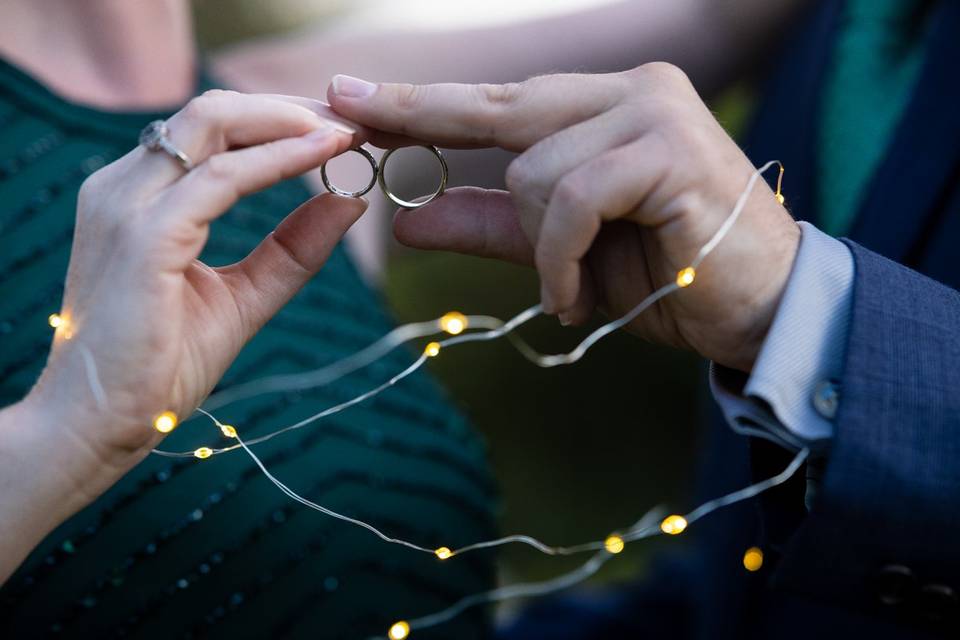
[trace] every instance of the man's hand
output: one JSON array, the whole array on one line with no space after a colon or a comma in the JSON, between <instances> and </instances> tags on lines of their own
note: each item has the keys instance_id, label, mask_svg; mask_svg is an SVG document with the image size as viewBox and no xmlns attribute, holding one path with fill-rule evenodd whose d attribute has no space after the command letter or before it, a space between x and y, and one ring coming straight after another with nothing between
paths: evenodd
<instances>
[{"instance_id":1,"label":"man's hand","mask_svg":"<svg viewBox=\"0 0 960 640\"><path fill-rule=\"evenodd\" d=\"M520 153L505 174L509 192L457 188L420 210L399 212L394 228L400 241L414 247L451 250L534 265L540 273L543 309L567 322L584 322L598 305L616 317L630 310L651 292L674 279L722 224L755 169L709 111L683 73L671 65L656 62L616 75L551 75L509 85L431 85L373 84L338 75L327 93L335 111L374 130L372 143L388 147L409 144L410 138L445 147L500 147ZM695 351L722 364L749 372L768 330L796 254L800 232L766 184L758 185L733 231L704 262L692 287L667 298L632 323L629 328L645 338Z\"/></svg>"}]
</instances>

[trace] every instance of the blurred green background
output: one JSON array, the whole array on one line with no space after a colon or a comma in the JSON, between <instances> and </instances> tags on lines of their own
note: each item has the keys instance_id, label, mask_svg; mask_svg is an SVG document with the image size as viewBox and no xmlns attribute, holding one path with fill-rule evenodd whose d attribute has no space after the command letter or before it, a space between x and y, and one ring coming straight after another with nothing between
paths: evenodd
<instances>
[{"instance_id":1,"label":"blurred green background","mask_svg":"<svg viewBox=\"0 0 960 640\"><path fill-rule=\"evenodd\" d=\"M464 346L430 362L431 369L488 440L490 457L502 491L502 532L527 533L556 544L571 544L599 538L632 522L658 503L679 510L688 510L706 391L704 365L696 357L659 348L625 334L616 334L604 340L575 366L543 370L527 362L504 341ZM393 244L381 286L398 322L425 320L452 310L507 318L538 301L538 281L533 271L501 263L451 254L415 252ZM313 0L199 0L195 3L198 35L208 49L342 17L350 3ZM501 558L501 578L506 581L553 577L579 560L547 557L523 546L505 548ZM562 328L555 319L538 319L520 332L541 351L568 351L590 330ZM609 563L596 582L640 577L651 553L661 544L683 544L682 540L670 539L630 546L617 562ZM741 86L725 93L711 104L723 124L735 135L743 126L751 103L749 91ZM503 157L490 156L491 170L478 181L475 158L469 163L463 155L476 152L450 152L451 186L466 184L457 168L470 164L480 186L501 187ZM434 183L412 179L399 190L402 194L426 192Z\"/></svg>"}]
</instances>

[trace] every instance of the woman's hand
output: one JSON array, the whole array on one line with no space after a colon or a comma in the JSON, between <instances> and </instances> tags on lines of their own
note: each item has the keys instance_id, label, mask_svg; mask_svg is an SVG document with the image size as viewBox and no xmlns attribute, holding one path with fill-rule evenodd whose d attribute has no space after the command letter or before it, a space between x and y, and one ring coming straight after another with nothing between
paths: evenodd
<instances>
[{"instance_id":1,"label":"woman's hand","mask_svg":"<svg viewBox=\"0 0 960 640\"><path fill-rule=\"evenodd\" d=\"M505 175L509 193L470 188L453 190L421 209L399 212L395 225L396 237L410 246L457 251L535 265L541 275L543 308L566 322L583 322L598 304L611 315L622 315L659 287L674 280L725 220L755 169L714 118L683 73L671 65L656 63L618 74L545 76L510 85L375 85L344 76L335 77L327 96L339 114L377 130L370 141L383 147L408 144L409 137L446 147L500 147L520 153ZM734 230L703 263L692 286L663 300L629 326L644 338L694 350L724 365L750 371L772 319L798 247L799 229L765 184L757 186Z\"/></svg>"},{"instance_id":2,"label":"woman's hand","mask_svg":"<svg viewBox=\"0 0 960 640\"><path fill-rule=\"evenodd\" d=\"M208 394L246 342L319 270L342 235L365 209L365 201L323 194L296 209L241 262L214 269L196 260L208 237L209 225L242 196L309 170L358 142L346 127L318 115L305 100L215 91L199 96L168 121L171 141L191 157L196 167L187 173L167 154L138 148L91 176L80 190L75 235L62 308L63 323L57 330L49 361L38 383L22 404L21 414L35 432L44 429L50 449L71 451L70 459L55 472L69 475L66 484L81 503L94 498L156 445L161 436L152 426L155 416L167 410L187 417ZM96 402L95 385L102 385L106 405Z\"/></svg>"}]
</instances>

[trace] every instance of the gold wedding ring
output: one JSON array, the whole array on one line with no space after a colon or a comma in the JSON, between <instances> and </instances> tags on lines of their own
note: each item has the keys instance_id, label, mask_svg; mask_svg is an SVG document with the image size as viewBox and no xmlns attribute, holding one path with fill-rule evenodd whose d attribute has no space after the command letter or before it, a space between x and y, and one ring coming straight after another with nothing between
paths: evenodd
<instances>
[{"instance_id":1,"label":"gold wedding ring","mask_svg":"<svg viewBox=\"0 0 960 640\"><path fill-rule=\"evenodd\" d=\"M349 150L361 155L371 164L372 174L370 181L364 188L356 191L347 191L339 188L332 184L329 179L326 170L326 163L321 164L321 178L324 185L330 192L343 196L350 197L359 197L365 195L376 185L378 180L379 168L376 160L371 153L360 147Z\"/></svg>"}]
</instances>

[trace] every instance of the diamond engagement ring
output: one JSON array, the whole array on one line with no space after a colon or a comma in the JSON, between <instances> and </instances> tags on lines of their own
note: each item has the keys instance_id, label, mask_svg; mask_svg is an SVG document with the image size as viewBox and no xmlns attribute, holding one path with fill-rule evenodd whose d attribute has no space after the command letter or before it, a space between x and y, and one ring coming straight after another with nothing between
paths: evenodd
<instances>
[{"instance_id":1,"label":"diamond engagement ring","mask_svg":"<svg viewBox=\"0 0 960 640\"><path fill-rule=\"evenodd\" d=\"M188 155L176 147L169 139L169 130L164 120L155 120L147 125L141 132L139 138L139 144L149 151L163 151L178 161L181 166L187 171L190 171L194 166L192 161Z\"/></svg>"}]
</instances>

